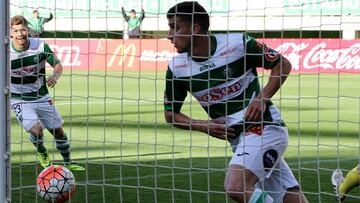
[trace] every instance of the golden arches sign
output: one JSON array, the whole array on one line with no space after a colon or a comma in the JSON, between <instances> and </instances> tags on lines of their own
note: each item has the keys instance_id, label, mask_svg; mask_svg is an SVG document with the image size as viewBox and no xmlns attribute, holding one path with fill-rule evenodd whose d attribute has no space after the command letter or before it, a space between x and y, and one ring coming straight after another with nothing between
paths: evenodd
<instances>
[{"instance_id":1,"label":"golden arches sign","mask_svg":"<svg viewBox=\"0 0 360 203\"><path fill-rule=\"evenodd\" d=\"M122 44L118 45L111 57L107 65L107 67L112 67L115 61L118 57L120 57L117 65L121 66L124 64L126 57L130 57L129 58L127 65L129 67L133 67L134 63L135 56L136 52L136 47L134 43L128 45Z\"/></svg>"}]
</instances>

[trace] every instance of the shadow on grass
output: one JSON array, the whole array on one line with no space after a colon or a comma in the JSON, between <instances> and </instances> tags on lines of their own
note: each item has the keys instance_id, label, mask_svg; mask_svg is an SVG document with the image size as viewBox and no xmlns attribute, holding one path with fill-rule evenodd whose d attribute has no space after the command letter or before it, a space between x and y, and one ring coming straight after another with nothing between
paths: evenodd
<instances>
[{"instance_id":1,"label":"shadow on grass","mask_svg":"<svg viewBox=\"0 0 360 203\"><path fill-rule=\"evenodd\" d=\"M71 202L187 202L232 202L226 196L223 189L223 182L229 157L213 157L182 159L160 159L152 161L136 161L114 162L112 157L102 157L105 159L100 162L91 161L79 162L87 168L86 172L74 172L77 182L77 192ZM294 174L301 184L302 188L310 202L334 202L334 197L330 181L331 171L337 167L337 161L332 161L322 162L318 164L314 164L308 161L317 159L315 157L301 157L303 164L299 167L292 164L299 161L295 158L286 159L292 166ZM37 202L35 190L35 179L41 168L34 164L14 168L12 172L12 202ZM351 197L347 198L346 202L353 203L360 201L360 193L358 189L350 192ZM354 161L350 160L344 160L341 166L347 169L351 169L354 165ZM322 159L331 160L331 157L322 157Z\"/></svg>"},{"instance_id":2,"label":"shadow on grass","mask_svg":"<svg viewBox=\"0 0 360 203\"><path fill-rule=\"evenodd\" d=\"M295 106L282 105L280 106L276 106L280 109L279 110L283 112L288 111L297 111L295 112L304 111L323 111L334 110L334 108L321 106L317 107L318 106L311 106L313 107L303 105Z\"/></svg>"},{"instance_id":3,"label":"shadow on grass","mask_svg":"<svg viewBox=\"0 0 360 203\"><path fill-rule=\"evenodd\" d=\"M156 122L143 121L137 122L138 121L118 120L106 120L106 121L95 119L85 119L83 120L74 120L65 122L64 126L65 130L70 127L79 127L84 128L88 127L95 128L99 127L104 128L116 128L121 129L124 131L128 129L138 129L147 130L154 129L158 130L183 131L180 129L173 128L168 124L164 121ZM345 130L341 128L338 132L332 128L324 128L320 126L319 130L315 122L312 127L300 125L300 129L296 126L294 124L288 125L288 128L290 137L294 136L307 137L317 137L315 136L334 138L340 137L352 138L356 139L359 138L359 133L357 128L348 128ZM18 125L18 122L16 120L12 120L11 125Z\"/></svg>"}]
</instances>

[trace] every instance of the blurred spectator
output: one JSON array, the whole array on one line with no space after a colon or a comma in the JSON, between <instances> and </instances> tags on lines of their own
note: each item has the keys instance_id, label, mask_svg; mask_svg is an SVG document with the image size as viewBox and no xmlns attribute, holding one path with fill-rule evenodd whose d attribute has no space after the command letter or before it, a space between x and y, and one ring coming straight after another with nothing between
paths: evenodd
<instances>
[{"instance_id":1,"label":"blurred spectator","mask_svg":"<svg viewBox=\"0 0 360 203\"><path fill-rule=\"evenodd\" d=\"M128 24L128 35L130 39L139 39L140 37L140 27L142 22L145 17L145 13L143 8L141 5L141 16L139 17L136 16L136 12L133 8L130 12L130 14L131 15L127 16L123 7L122 8L122 14L125 20Z\"/></svg>"},{"instance_id":2,"label":"blurred spectator","mask_svg":"<svg viewBox=\"0 0 360 203\"><path fill-rule=\"evenodd\" d=\"M28 19L28 20L30 31L29 33L31 37L41 37L41 35L44 30L44 24L52 20L53 19L53 15L51 12L49 18L40 17L39 15L39 11L34 9L32 18Z\"/></svg>"}]
</instances>

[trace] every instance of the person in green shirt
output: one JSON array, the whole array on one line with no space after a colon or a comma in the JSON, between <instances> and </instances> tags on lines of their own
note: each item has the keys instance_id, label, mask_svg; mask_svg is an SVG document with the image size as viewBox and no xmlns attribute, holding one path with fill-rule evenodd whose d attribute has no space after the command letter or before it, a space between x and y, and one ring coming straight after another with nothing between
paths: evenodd
<instances>
[{"instance_id":1,"label":"person in green shirt","mask_svg":"<svg viewBox=\"0 0 360 203\"><path fill-rule=\"evenodd\" d=\"M31 37L41 37L41 35L44 30L44 24L52 20L53 19L53 15L51 12L49 18L40 17L39 15L39 11L38 10L34 10L33 13L33 17L29 19L28 18L29 29L30 27L30 31L29 33Z\"/></svg>"},{"instance_id":2,"label":"person in green shirt","mask_svg":"<svg viewBox=\"0 0 360 203\"><path fill-rule=\"evenodd\" d=\"M136 16L136 12L133 8L130 12L130 16L126 15L124 8L122 6L122 14L125 20L128 24L128 35L130 39L139 39L140 37L140 27L142 22L145 17L145 13L143 7L141 7L141 16L139 17Z\"/></svg>"}]
</instances>

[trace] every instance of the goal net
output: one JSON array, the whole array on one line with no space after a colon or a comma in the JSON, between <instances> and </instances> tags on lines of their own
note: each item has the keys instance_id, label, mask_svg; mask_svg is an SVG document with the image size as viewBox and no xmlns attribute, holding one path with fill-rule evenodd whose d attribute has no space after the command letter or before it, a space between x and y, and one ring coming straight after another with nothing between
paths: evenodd
<instances>
[{"instance_id":1,"label":"goal net","mask_svg":"<svg viewBox=\"0 0 360 203\"><path fill-rule=\"evenodd\" d=\"M233 154L229 142L192 130L182 130L166 123L164 116L164 93L168 63L177 53L167 36L169 28L166 13L171 6L183 1L173 0L9 0L10 16L22 15L28 19L32 18L34 9L38 11L40 17L54 17L44 24L44 29L39 38L47 43L61 62L65 70L54 88L49 88L49 95L64 120L63 128L69 138L71 158L87 170L73 172L76 180L76 194L71 198L72 202L233 202L224 190L224 181L228 166ZM292 63L292 72L272 100L279 110L289 132L289 143L284 157L309 202L334 202L335 196L331 182L331 172L336 169L342 169L345 174L359 164L360 116L360 32L360 1L356 0L228 0L198 0L210 14L210 35L244 32L258 41L266 44L286 57ZM11 198L13 202L43 201L36 191L36 179L41 170L36 148L29 140L29 133L20 125L12 112L11 125ZM188 95L180 111L192 118L206 120L210 119L195 97ZM143 8L145 18L141 22L139 39L130 39L131 29L122 14L122 6L127 17L134 8L137 17L141 17ZM63 159L51 134L44 129L44 144L53 164L63 164ZM258 79L262 88L266 85L270 71L258 68ZM360 202L360 190L355 188L347 194L347 201ZM48 64L45 71L49 77L53 70Z\"/></svg>"}]
</instances>

